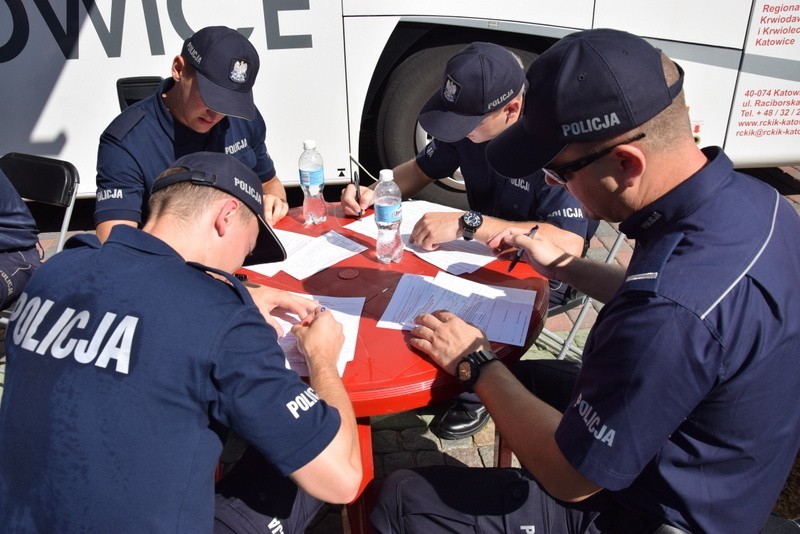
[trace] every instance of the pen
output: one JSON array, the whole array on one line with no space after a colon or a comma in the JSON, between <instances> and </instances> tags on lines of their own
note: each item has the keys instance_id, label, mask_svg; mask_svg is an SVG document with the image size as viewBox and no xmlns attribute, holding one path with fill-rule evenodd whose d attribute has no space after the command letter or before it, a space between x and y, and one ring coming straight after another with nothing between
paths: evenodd
<instances>
[{"instance_id":1,"label":"pen","mask_svg":"<svg viewBox=\"0 0 800 534\"><path fill-rule=\"evenodd\" d=\"M364 211L360 209L360 202L361 198L360 191L360 179L357 169L353 175L354 179L355 193L355 198L358 205L359 203L359 212L358 216L361 220Z\"/></svg>"},{"instance_id":2,"label":"pen","mask_svg":"<svg viewBox=\"0 0 800 534\"><path fill-rule=\"evenodd\" d=\"M509 265L507 269L507 273L510 273L523 256L525 250L523 248L519 248L515 256ZM538 225L534 225L531 229L527 234L527 237L532 238L534 237L538 229Z\"/></svg>"}]
</instances>

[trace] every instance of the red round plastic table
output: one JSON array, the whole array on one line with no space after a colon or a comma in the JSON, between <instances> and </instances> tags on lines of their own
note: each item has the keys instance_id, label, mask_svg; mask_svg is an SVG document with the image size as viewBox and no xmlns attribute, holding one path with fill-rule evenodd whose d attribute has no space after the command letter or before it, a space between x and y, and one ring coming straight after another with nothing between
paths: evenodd
<instances>
[{"instance_id":1,"label":"red round plastic table","mask_svg":"<svg viewBox=\"0 0 800 534\"><path fill-rule=\"evenodd\" d=\"M343 378L357 417L364 477L358 498L348 506L348 516L352 532L369 532L368 515L372 492L363 490L374 478L370 417L414 409L454 397L462 390L454 378L440 369L424 355L411 349L408 344L409 332L377 328L377 324L390 300L395 288L404 273L435 276L439 269L406 250L400 263L382 264L376 260L374 240L344 227L355 220L344 216L339 203L328 204L328 217L325 223L308 226L303 224L302 208L294 208L275 226L279 229L317 236L332 230L367 247L365 251L340 262L303 280L298 280L281 271L272 278L244 269L249 281L296 292L337 297L366 297L360 322L354 360L347 364ZM508 261L495 260L485 267L463 277L480 283L533 290L537 292L534 308L524 347L494 343L491 348L506 365L518 360L535 340L541 330L546 317L549 294L547 280L540 276L526 262L520 262L510 274L506 272Z\"/></svg>"}]
</instances>

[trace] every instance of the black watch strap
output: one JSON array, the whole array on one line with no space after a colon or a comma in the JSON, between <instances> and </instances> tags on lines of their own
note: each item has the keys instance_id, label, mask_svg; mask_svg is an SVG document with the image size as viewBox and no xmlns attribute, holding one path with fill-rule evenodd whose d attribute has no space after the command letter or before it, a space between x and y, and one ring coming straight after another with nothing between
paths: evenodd
<instances>
[{"instance_id":1,"label":"black watch strap","mask_svg":"<svg viewBox=\"0 0 800 534\"><path fill-rule=\"evenodd\" d=\"M463 387L465 387L468 391L472 391L472 387L479 379L481 367L493 361L497 361L495 354L489 350L478 350L467 355L462 358L457 366L456 377ZM468 377L462 373L462 367L468 366L469 370Z\"/></svg>"},{"instance_id":2,"label":"black watch strap","mask_svg":"<svg viewBox=\"0 0 800 534\"><path fill-rule=\"evenodd\" d=\"M468 241L473 239L475 233L483 223L483 217L478 211L471 210L464 213L461 218L460 222L464 229L463 232L463 239Z\"/></svg>"}]
</instances>

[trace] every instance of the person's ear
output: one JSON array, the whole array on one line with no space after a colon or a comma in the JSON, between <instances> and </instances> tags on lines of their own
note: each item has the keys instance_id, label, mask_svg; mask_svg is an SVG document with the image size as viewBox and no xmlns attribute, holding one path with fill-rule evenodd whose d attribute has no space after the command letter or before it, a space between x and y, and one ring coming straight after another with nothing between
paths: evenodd
<instances>
[{"instance_id":1,"label":"person's ear","mask_svg":"<svg viewBox=\"0 0 800 534\"><path fill-rule=\"evenodd\" d=\"M615 177L620 186L628 188L636 185L646 169L646 156L636 145L622 145L615 148L611 155L619 167L620 172L615 174Z\"/></svg>"},{"instance_id":2,"label":"person's ear","mask_svg":"<svg viewBox=\"0 0 800 534\"><path fill-rule=\"evenodd\" d=\"M178 81L184 76L185 70L185 59L180 55L178 55L173 59L171 72L173 80Z\"/></svg>"},{"instance_id":3,"label":"person's ear","mask_svg":"<svg viewBox=\"0 0 800 534\"><path fill-rule=\"evenodd\" d=\"M521 113L522 107L522 99L518 98L515 98L505 106L504 111L506 114L506 122L511 123L515 122Z\"/></svg>"},{"instance_id":4,"label":"person's ear","mask_svg":"<svg viewBox=\"0 0 800 534\"><path fill-rule=\"evenodd\" d=\"M214 227L219 237L222 237L226 234L234 219L234 218L238 216L238 210L240 205L235 199L229 199L221 204L214 221Z\"/></svg>"}]
</instances>

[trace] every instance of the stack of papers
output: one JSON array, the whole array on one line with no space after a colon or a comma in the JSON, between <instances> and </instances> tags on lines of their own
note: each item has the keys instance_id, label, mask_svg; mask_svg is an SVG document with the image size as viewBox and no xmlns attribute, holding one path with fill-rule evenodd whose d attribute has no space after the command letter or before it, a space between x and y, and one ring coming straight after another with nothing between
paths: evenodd
<instances>
[{"instance_id":1,"label":"stack of papers","mask_svg":"<svg viewBox=\"0 0 800 534\"><path fill-rule=\"evenodd\" d=\"M363 297L345 298L302 294L296 293L301 296L319 301L320 305L329 309L337 321L343 325L344 342L337 363L337 368L340 378L344 373L346 364L354 358L356 343L358 335L359 323L365 300ZM291 333L292 325L300 323L300 318L295 314L287 313L281 316L273 315L284 331L284 336L277 341L285 353L286 367L294 370L301 376L309 376L308 366L305 357L297 347L297 337Z\"/></svg>"},{"instance_id":2,"label":"stack of papers","mask_svg":"<svg viewBox=\"0 0 800 534\"><path fill-rule=\"evenodd\" d=\"M485 285L440 272L434 277L406 274L401 279L386 310L377 325L382 328L410 330L416 326L414 320L418 315L444 309L481 329L490 341L520 346L524 346L536 297L537 291Z\"/></svg>"},{"instance_id":3,"label":"stack of papers","mask_svg":"<svg viewBox=\"0 0 800 534\"><path fill-rule=\"evenodd\" d=\"M490 249L483 244L475 241L465 241L460 239L441 244L436 250L427 251L418 246L408 243L414 227L424 214L430 212L456 212L461 211L450 207L425 201L403 201L403 215L400 230L401 236L406 250L411 251L422 259L452 274L470 273L486 265L495 259ZM371 238L377 240L377 229L373 214L347 225L346 228Z\"/></svg>"}]
</instances>

